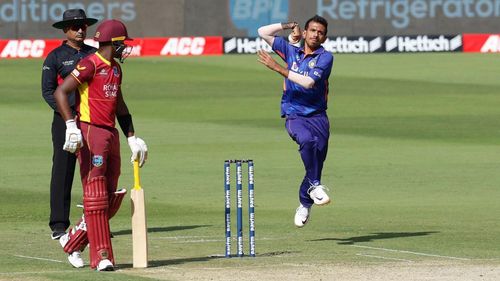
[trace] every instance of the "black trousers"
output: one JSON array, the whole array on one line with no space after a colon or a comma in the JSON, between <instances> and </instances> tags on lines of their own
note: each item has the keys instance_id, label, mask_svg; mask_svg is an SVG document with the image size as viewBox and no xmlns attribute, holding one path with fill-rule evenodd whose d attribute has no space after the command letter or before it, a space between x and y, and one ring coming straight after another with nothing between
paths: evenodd
<instances>
[{"instance_id":1,"label":"black trousers","mask_svg":"<svg viewBox=\"0 0 500 281\"><path fill-rule=\"evenodd\" d=\"M52 127L53 156L52 161L52 171L50 187L50 218L49 225L52 230L66 230L70 224L69 216L70 212L72 183L73 183L76 161L76 155L63 150L63 146L65 141L65 136L66 126L65 122L59 113L54 112Z\"/></svg>"}]
</instances>

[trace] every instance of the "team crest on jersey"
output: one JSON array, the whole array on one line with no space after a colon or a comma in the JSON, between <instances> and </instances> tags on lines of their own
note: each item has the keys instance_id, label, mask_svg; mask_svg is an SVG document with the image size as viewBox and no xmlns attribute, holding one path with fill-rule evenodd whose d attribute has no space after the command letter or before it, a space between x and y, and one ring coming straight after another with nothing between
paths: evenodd
<instances>
[{"instance_id":1,"label":"team crest on jersey","mask_svg":"<svg viewBox=\"0 0 500 281\"><path fill-rule=\"evenodd\" d=\"M115 77L119 77L120 74L118 69L115 65L113 68L113 73Z\"/></svg>"},{"instance_id":2,"label":"team crest on jersey","mask_svg":"<svg viewBox=\"0 0 500 281\"><path fill-rule=\"evenodd\" d=\"M311 60L308 64L309 68L312 68L310 69L314 68L314 67L316 63L316 61L315 60Z\"/></svg>"},{"instance_id":3,"label":"team crest on jersey","mask_svg":"<svg viewBox=\"0 0 500 281\"><path fill-rule=\"evenodd\" d=\"M291 70L295 72L298 72L298 68L299 70L297 63L294 61L292 65Z\"/></svg>"},{"instance_id":4,"label":"team crest on jersey","mask_svg":"<svg viewBox=\"0 0 500 281\"><path fill-rule=\"evenodd\" d=\"M94 155L92 158L92 162L93 166L98 167L102 166L103 164L103 156L101 155Z\"/></svg>"}]
</instances>

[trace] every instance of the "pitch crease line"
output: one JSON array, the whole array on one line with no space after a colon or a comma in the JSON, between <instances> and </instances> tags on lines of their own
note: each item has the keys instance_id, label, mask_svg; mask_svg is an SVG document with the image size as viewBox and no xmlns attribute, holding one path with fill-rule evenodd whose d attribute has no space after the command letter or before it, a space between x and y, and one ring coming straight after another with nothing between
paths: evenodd
<instances>
[{"instance_id":1,"label":"pitch crease line","mask_svg":"<svg viewBox=\"0 0 500 281\"><path fill-rule=\"evenodd\" d=\"M359 253L355 255L360 256L375 258L390 260L402 261L409 262L413 262L413 261L405 259L392 258L380 256L365 254L363 254Z\"/></svg>"},{"instance_id":2,"label":"pitch crease line","mask_svg":"<svg viewBox=\"0 0 500 281\"><path fill-rule=\"evenodd\" d=\"M435 257L452 259L459 260L471 260L468 258L464 258L449 256L445 256L441 255L431 254L416 252L403 250L399 250L384 248L374 247L358 245L348 245L350 246L360 248L370 249L386 251L393 252L405 253L410 254L425 256Z\"/></svg>"},{"instance_id":3,"label":"pitch crease line","mask_svg":"<svg viewBox=\"0 0 500 281\"><path fill-rule=\"evenodd\" d=\"M19 255L14 255L12 256L23 258L39 260L55 262L61 263L65 263L63 261L51 259L44 258L34 257Z\"/></svg>"}]
</instances>

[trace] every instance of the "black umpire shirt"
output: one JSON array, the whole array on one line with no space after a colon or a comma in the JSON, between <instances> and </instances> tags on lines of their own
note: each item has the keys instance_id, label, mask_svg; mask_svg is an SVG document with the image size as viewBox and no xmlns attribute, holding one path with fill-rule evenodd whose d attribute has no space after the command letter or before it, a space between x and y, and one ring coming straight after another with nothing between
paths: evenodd
<instances>
[{"instance_id":1,"label":"black umpire shirt","mask_svg":"<svg viewBox=\"0 0 500 281\"><path fill-rule=\"evenodd\" d=\"M80 50L75 49L66 44L66 40L60 46L50 52L44 62L42 70L42 96L51 108L55 111L57 110L55 99L53 95L58 85L61 84L65 77L70 74L79 61L90 54L95 53L97 49L88 45L84 44ZM69 104L74 111L75 105L75 93L72 93L69 97Z\"/></svg>"}]
</instances>

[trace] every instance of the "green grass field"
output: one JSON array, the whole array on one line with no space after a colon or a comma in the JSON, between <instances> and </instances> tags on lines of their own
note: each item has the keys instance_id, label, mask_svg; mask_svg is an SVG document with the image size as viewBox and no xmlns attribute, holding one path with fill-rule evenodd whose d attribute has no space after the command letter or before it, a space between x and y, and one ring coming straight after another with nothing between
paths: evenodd
<instances>
[{"instance_id":1,"label":"green grass field","mask_svg":"<svg viewBox=\"0 0 500 281\"><path fill-rule=\"evenodd\" d=\"M296 145L289 138L278 113L283 78L258 63L256 56L230 56L167 58L129 58L124 65L124 96L133 115L137 135L145 139L150 149L149 159L142 171L142 184L146 193L151 267L145 270L132 270L130 204L127 199L111 224L118 272L101 274L86 268L77 270L69 266L58 242L51 240L48 225L51 154L50 124L53 116L40 94L41 60L0 60L0 153L2 161L0 168L0 280L195 280L193 275L199 274L199 280L221 280L214 272L240 270L249 276L258 274L255 280L276 280L280 268L298 272L314 271L316 267L347 266L391 266L395 263L427 264L452 263L500 266L500 188L499 70L500 56L472 54L348 55L338 54L335 60L328 111L332 125L329 153L322 180L331 190L333 205L314 208L310 222L304 229L295 229L292 218L298 205L297 190L304 173ZM224 253L223 160L228 158L254 158L255 167L257 258L218 258ZM133 183L128 146L122 137L122 174L119 186L130 188ZM73 203L81 202L81 185L76 175L73 191ZM73 207L72 218L75 222L82 211ZM83 258L88 262L87 250Z\"/></svg>"}]
</instances>

